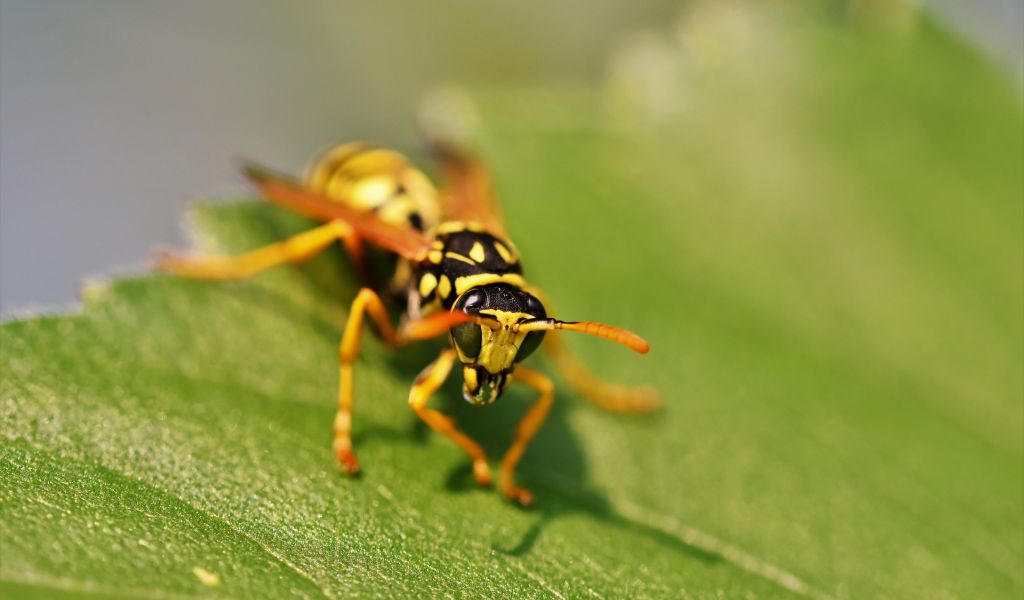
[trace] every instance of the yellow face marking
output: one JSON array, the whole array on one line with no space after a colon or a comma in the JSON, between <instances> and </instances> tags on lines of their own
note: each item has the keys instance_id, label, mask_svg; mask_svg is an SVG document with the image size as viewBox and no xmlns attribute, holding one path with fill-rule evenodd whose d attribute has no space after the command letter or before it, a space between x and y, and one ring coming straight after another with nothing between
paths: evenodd
<instances>
[{"instance_id":1,"label":"yellow face marking","mask_svg":"<svg viewBox=\"0 0 1024 600\"><path fill-rule=\"evenodd\" d=\"M448 297L451 291L451 281L446 275L442 275L437 285L437 289L439 297L444 298Z\"/></svg>"},{"instance_id":2,"label":"yellow face marking","mask_svg":"<svg viewBox=\"0 0 1024 600\"><path fill-rule=\"evenodd\" d=\"M484 248L482 244L478 241L473 243L473 245L469 253L470 258L477 263L481 263L485 261L486 256Z\"/></svg>"},{"instance_id":3,"label":"yellow face marking","mask_svg":"<svg viewBox=\"0 0 1024 600\"><path fill-rule=\"evenodd\" d=\"M445 257L461 261L471 265L477 265L474 261L467 257L455 252L449 251L444 254Z\"/></svg>"},{"instance_id":4,"label":"yellow face marking","mask_svg":"<svg viewBox=\"0 0 1024 600\"><path fill-rule=\"evenodd\" d=\"M467 290L471 288L494 283L506 283L515 287L522 289L526 287L525 281L521 275L514 273L499 274L487 273L481 273L457 278L455 284L455 290L457 295L461 295Z\"/></svg>"},{"instance_id":5,"label":"yellow face marking","mask_svg":"<svg viewBox=\"0 0 1024 600\"><path fill-rule=\"evenodd\" d=\"M437 250L432 250L427 253L427 259L430 263L435 264L440 264L442 260L443 256L441 251Z\"/></svg>"},{"instance_id":6,"label":"yellow face marking","mask_svg":"<svg viewBox=\"0 0 1024 600\"><path fill-rule=\"evenodd\" d=\"M421 297L426 298L432 293L437 286L437 277L432 273L427 272L421 277L418 288Z\"/></svg>"},{"instance_id":7,"label":"yellow face marking","mask_svg":"<svg viewBox=\"0 0 1024 600\"><path fill-rule=\"evenodd\" d=\"M535 318L535 315L531 315L523 312L516 312L504 311L497 309L485 309L480 311L480 314L494 317L496 320L504 326L511 326L517 323L521 320L526 320Z\"/></svg>"},{"instance_id":8,"label":"yellow face marking","mask_svg":"<svg viewBox=\"0 0 1024 600\"><path fill-rule=\"evenodd\" d=\"M476 390L478 387L477 373L475 368L468 367L464 367L463 374L465 385L469 390Z\"/></svg>"},{"instance_id":9,"label":"yellow face marking","mask_svg":"<svg viewBox=\"0 0 1024 600\"><path fill-rule=\"evenodd\" d=\"M501 329L492 329L488 327L482 327L482 341L480 353L476 360L477 364L492 374L497 374L512 367L520 347L528 332L519 332L512 329L513 325L524 319L532 318L532 316L521 312L511 312L492 309L480 311L483 315L491 316L501 324Z\"/></svg>"},{"instance_id":10,"label":"yellow face marking","mask_svg":"<svg viewBox=\"0 0 1024 600\"><path fill-rule=\"evenodd\" d=\"M504 262L511 264L514 263L513 257L510 251L501 242L495 241L493 245L498 254L500 255Z\"/></svg>"}]
</instances>

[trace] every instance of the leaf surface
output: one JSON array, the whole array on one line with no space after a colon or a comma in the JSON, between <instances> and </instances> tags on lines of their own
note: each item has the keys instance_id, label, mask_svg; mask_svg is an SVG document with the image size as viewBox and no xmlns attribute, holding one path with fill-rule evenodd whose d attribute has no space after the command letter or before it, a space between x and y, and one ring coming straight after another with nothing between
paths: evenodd
<instances>
[{"instance_id":1,"label":"leaf surface","mask_svg":"<svg viewBox=\"0 0 1024 600\"><path fill-rule=\"evenodd\" d=\"M1024 381L1023 128L1019 101L994 72L926 23L908 39L870 38L822 17L810 26L764 22L753 13L730 55L659 41L654 52L625 49L603 90L476 89L480 147L493 164L506 215L530 276L553 300L558 317L606 321L642 332L654 349L642 358L595 339L569 340L593 369L612 380L657 385L667 403L653 418L603 414L560 386L552 416L526 454L519 475L538 494L538 508L524 512L473 486L466 459L450 443L426 430L405 406L408 384L437 349L426 345L395 355L367 334L356 372L355 444L366 473L356 481L340 477L329 453L338 337L358 283L340 251L240 283L218 284L145 276L90 286L82 313L4 323L0 455L0 589L6 597L381 596L562 597L1016 597L1024 587ZM269 205L245 202L198 206L191 214L200 249L236 253L301 231L310 224ZM486 412L463 405L453 379L441 403L496 457L509 444L513 424L533 397L519 388ZM687 31L732 26L720 16L697 15ZM660 66L650 74L637 67L653 56Z\"/></svg>"}]
</instances>

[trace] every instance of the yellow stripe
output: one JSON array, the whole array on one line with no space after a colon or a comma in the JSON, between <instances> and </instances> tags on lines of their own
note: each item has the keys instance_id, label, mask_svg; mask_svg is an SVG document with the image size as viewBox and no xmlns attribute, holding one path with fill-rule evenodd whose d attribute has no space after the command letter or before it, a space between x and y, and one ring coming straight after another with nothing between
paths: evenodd
<instances>
[{"instance_id":1,"label":"yellow stripe","mask_svg":"<svg viewBox=\"0 0 1024 600\"><path fill-rule=\"evenodd\" d=\"M450 258L464 262L475 266L476 264L472 259L455 252L449 251L445 253L445 257Z\"/></svg>"},{"instance_id":2,"label":"yellow stripe","mask_svg":"<svg viewBox=\"0 0 1024 600\"><path fill-rule=\"evenodd\" d=\"M358 142L353 142L332 147L321 153L312 163L308 164L303 179L310 188L318 192L323 192L328 181L336 170L346 161L353 156L368 149L366 144Z\"/></svg>"},{"instance_id":3,"label":"yellow stripe","mask_svg":"<svg viewBox=\"0 0 1024 600\"><path fill-rule=\"evenodd\" d=\"M460 277L456 279L455 286L456 294L460 296L468 289L494 283L505 283L521 289L526 287L525 281L521 275L513 273L503 274L484 273Z\"/></svg>"}]
</instances>

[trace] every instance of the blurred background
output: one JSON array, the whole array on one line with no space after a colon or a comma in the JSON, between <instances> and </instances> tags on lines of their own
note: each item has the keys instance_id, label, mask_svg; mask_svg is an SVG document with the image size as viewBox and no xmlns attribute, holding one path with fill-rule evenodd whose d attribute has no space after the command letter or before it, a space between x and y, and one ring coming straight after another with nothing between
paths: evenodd
<instances>
[{"instance_id":1,"label":"blurred background","mask_svg":"<svg viewBox=\"0 0 1024 600\"><path fill-rule=\"evenodd\" d=\"M444 1L425 3L0 2L0 306L6 315L76 306L77 285L86 277L143 270L154 245L184 246L187 200L215 200L187 213L203 251L236 252L278 240L310 224L267 203L241 202L237 160L246 157L292 173L326 143L370 137L422 159L417 122L460 128L488 160L529 277L567 318L592 318L640 331L653 349L642 358L580 336L566 340L596 372L616 382L651 384L663 394L666 410L648 419L596 412L561 385L551 416L524 457L520 474L546 498L538 513L513 511L488 494L461 493L457 478L422 466L459 467L454 448L436 436L421 437L402 397L428 356L389 355L367 335L358 386L377 402L360 402L357 416L367 451L387 453L360 486L339 480L327 455L337 340L356 284L339 251L241 283L219 285L148 276L88 287L81 317L9 321L0 328L0 479L0 541L0 582L86 581L148 597L154 580L169 597L194 593L193 565L211 549L175 511L161 529L198 542L126 553L121 534L137 525L134 497L193 504L293 561L328 596L348 597L353 583L374 594L393 581L410 582L410 596L450 596L453 581L469 596L582 596L584 588L603 597L1020 598L1024 585L1024 52L1021 1L622 0L539 3ZM504 447L523 402L502 403L474 420L453 386L448 408L495 452ZM95 526L95 508L71 492L118 474L107 529ZM239 560L231 581L262 588L290 583ZM234 563L235 548L216 546L216 564ZM53 519L54 504L81 518Z\"/></svg>"},{"instance_id":2,"label":"blurred background","mask_svg":"<svg viewBox=\"0 0 1024 600\"><path fill-rule=\"evenodd\" d=\"M536 3L444 1L427 3L368 3L307 2L300 7L242 1L147 3L114 0L64 1L1 0L0 5L0 312L72 306L81 279L140 264L154 245L182 245L181 219L186 198L229 196L237 189L236 160L245 156L285 169L298 169L314 150L341 139L370 138L407 149L417 144L414 108L424 91L446 83L599 83L609 77L609 57L635 33L673 23L684 5L674 0ZM1024 3L1019 0L929 0L916 7L884 0L837 4L835 10L884 30L915 29L923 11L985 54L1019 91L1024 61Z\"/></svg>"}]
</instances>

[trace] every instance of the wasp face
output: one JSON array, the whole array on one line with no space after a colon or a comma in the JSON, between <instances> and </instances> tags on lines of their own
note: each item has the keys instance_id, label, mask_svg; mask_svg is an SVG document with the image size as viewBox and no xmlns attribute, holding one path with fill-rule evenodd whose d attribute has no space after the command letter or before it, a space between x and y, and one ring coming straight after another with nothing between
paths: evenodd
<instances>
[{"instance_id":1,"label":"wasp face","mask_svg":"<svg viewBox=\"0 0 1024 600\"><path fill-rule=\"evenodd\" d=\"M503 284L492 284L468 290L457 300L453 308L486 318L493 326L470 322L453 327L450 337L463 365L464 384L463 393L466 400L475 405L492 404L508 387L515 364L526 358L540 345L544 335L544 331L520 332L513 327L522 321L546 318L546 312L542 303L535 297L517 288Z\"/></svg>"}]
</instances>

